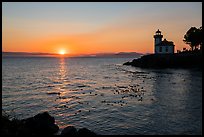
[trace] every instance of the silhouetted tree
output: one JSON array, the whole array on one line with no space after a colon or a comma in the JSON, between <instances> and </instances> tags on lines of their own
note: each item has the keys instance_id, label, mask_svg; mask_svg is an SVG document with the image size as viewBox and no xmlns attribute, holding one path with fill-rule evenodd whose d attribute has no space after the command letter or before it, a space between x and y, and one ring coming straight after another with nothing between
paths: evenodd
<instances>
[{"instance_id":1,"label":"silhouetted tree","mask_svg":"<svg viewBox=\"0 0 204 137\"><path fill-rule=\"evenodd\" d=\"M196 27L192 27L188 30L184 36L184 40L183 40L185 43L190 45L192 51L199 48L198 47L200 44L200 49L202 49L202 25L201 27L197 29Z\"/></svg>"},{"instance_id":2,"label":"silhouetted tree","mask_svg":"<svg viewBox=\"0 0 204 137\"><path fill-rule=\"evenodd\" d=\"M203 37L202 32L202 25L199 29L199 36L200 48L202 52L202 46L203 44L202 35Z\"/></svg>"}]
</instances>

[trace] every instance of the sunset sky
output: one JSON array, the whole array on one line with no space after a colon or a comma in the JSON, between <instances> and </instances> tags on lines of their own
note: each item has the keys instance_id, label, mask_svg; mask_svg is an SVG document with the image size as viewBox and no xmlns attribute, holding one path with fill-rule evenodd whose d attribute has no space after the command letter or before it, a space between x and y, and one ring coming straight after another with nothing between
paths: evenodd
<instances>
[{"instance_id":1,"label":"sunset sky","mask_svg":"<svg viewBox=\"0 0 204 137\"><path fill-rule=\"evenodd\" d=\"M158 28L159 28L166 39L174 42L175 46L175 52L178 48L180 50L184 47L190 48L182 41L184 35L191 26L199 27L202 26L202 3L200 2L149 2L116 2L112 3L106 2L101 3L85 2L76 2L56 3L26 2L28 3L2 2L2 50L8 52L31 52L54 53L58 53L63 50L70 54L84 54L99 53L124 52L153 53L154 45L154 41L153 36Z\"/></svg>"}]
</instances>

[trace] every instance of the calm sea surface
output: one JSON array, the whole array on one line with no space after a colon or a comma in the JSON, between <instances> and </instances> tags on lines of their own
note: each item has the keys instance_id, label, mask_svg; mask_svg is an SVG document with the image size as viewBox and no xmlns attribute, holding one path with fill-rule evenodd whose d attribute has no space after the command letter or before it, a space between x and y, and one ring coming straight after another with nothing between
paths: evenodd
<instances>
[{"instance_id":1,"label":"calm sea surface","mask_svg":"<svg viewBox=\"0 0 204 137\"><path fill-rule=\"evenodd\" d=\"M202 70L168 69L146 69L136 68L129 66L122 66L124 62L133 60L130 58L38 58L7 58L2 58L2 108L8 113L20 119L31 117L41 112L48 111L51 115L55 117L56 122L61 129L69 125L73 125L77 128L85 127L99 134L124 134L191 134L202 134Z\"/></svg>"}]
</instances>

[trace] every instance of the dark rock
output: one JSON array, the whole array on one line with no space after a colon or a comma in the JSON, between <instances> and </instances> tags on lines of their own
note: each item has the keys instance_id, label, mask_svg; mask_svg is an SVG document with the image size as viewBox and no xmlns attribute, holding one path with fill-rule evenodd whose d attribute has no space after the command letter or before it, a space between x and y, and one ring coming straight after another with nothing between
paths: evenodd
<instances>
[{"instance_id":1,"label":"dark rock","mask_svg":"<svg viewBox=\"0 0 204 137\"><path fill-rule=\"evenodd\" d=\"M78 130L77 135L80 136L95 136L96 134L95 133L91 131L86 128L82 128Z\"/></svg>"},{"instance_id":2,"label":"dark rock","mask_svg":"<svg viewBox=\"0 0 204 137\"><path fill-rule=\"evenodd\" d=\"M1 118L1 125L2 123L1 130L1 135L14 135L14 132L11 132L11 125L12 123L9 119L9 117L5 116L2 115Z\"/></svg>"},{"instance_id":3,"label":"dark rock","mask_svg":"<svg viewBox=\"0 0 204 137\"><path fill-rule=\"evenodd\" d=\"M131 62L126 62L122 65L131 65Z\"/></svg>"},{"instance_id":4,"label":"dark rock","mask_svg":"<svg viewBox=\"0 0 204 137\"><path fill-rule=\"evenodd\" d=\"M47 134L47 135L56 133L59 129L59 127L55 124L55 120L54 117L50 116L47 111L43 113L37 114L36 116L23 120L24 126L23 124L25 130L24 131L28 131L31 133L29 134L38 135L43 135ZM24 133L26 132L22 132Z\"/></svg>"},{"instance_id":5,"label":"dark rock","mask_svg":"<svg viewBox=\"0 0 204 137\"><path fill-rule=\"evenodd\" d=\"M73 126L69 126L65 128L64 128L61 133L61 135L74 136L78 135L77 134L77 129Z\"/></svg>"},{"instance_id":6,"label":"dark rock","mask_svg":"<svg viewBox=\"0 0 204 137\"><path fill-rule=\"evenodd\" d=\"M3 117L2 115L1 120L2 125L6 126L10 125L11 122L8 117L4 116Z\"/></svg>"},{"instance_id":7,"label":"dark rock","mask_svg":"<svg viewBox=\"0 0 204 137\"><path fill-rule=\"evenodd\" d=\"M1 119L2 125L1 134L4 135L29 135L27 136L34 135L54 135L59 129L59 127L55 124L55 120L54 117L51 116L47 113L49 112L44 112L38 114L33 117L21 120L16 119L10 120L9 119L7 116L2 116ZM61 135L74 136L91 136L96 135L95 133L85 128L79 129L78 132L76 128L72 126L68 126L62 130Z\"/></svg>"},{"instance_id":8,"label":"dark rock","mask_svg":"<svg viewBox=\"0 0 204 137\"><path fill-rule=\"evenodd\" d=\"M9 119L10 116L6 116L2 115L1 120L1 125L2 123L1 130L1 135L18 135L18 130L20 126L21 128L22 123L21 120L15 119L17 118L12 118L12 120Z\"/></svg>"}]
</instances>

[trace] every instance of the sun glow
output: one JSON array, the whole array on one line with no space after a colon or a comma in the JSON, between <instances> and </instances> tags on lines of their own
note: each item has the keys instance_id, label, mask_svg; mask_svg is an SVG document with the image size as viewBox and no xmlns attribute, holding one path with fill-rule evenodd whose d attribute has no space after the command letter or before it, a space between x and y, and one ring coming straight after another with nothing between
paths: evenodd
<instances>
[{"instance_id":1,"label":"sun glow","mask_svg":"<svg viewBox=\"0 0 204 137\"><path fill-rule=\"evenodd\" d=\"M60 49L59 54L62 55L66 54L66 51L65 50L61 50Z\"/></svg>"}]
</instances>

